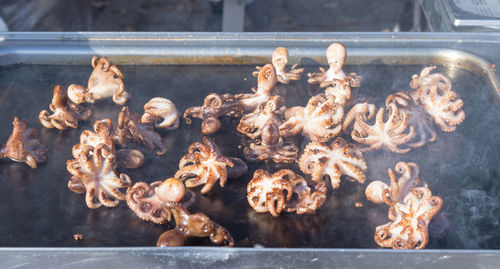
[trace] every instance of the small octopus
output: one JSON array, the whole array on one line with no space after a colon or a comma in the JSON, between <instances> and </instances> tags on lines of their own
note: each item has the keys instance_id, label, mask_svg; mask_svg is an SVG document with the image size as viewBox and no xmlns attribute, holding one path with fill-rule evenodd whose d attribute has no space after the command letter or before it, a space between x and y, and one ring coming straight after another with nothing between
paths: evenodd
<instances>
[{"instance_id":1,"label":"small octopus","mask_svg":"<svg viewBox=\"0 0 500 269\"><path fill-rule=\"evenodd\" d=\"M80 138L80 143L75 145L72 149L72 154L75 159L79 157L82 149L87 146L91 146L95 148L101 144L106 145L113 153L115 150L115 146L113 141L114 137L114 131L113 124L109 118L106 118L102 120L95 121L93 127L94 131L89 130L85 130L81 133Z\"/></svg>"},{"instance_id":2,"label":"small octopus","mask_svg":"<svg viewBox=\"0 0 500 269\"><path fill-rule=\"evenodd\" d=\"M252 179L247 186L247 199L251 207L257 212L261 213L268 212L274 217L278 217L285 208L287 202L292 198L293 190L292 184L290 182L289 178L294 178L298 176L293 171L286 169L282 169L272 174L264 170L260 169L255 171Z\"/></svg>"},{"instance_id":3,"label":"small octopus","mask_svg":"<svg viewBox=\"0 0 500 269\"><path fill-rule=\"evenodd\" d=\"M402 200L389 209L389 218L392 222L379 226L376 229L374 237L375 241L379 246L397 249L421 249L425 248L429 240L428 227L430 220L441 210L443 199L437 196L432 196L431 190L426 187L413 188Z\"/></svg>"},{"instance_id":4,"label":"small octopus","mask_svg":"<svg viewBox=\"0 0 500 269\"><path fill-rule=\"evenodd\" d=\"M162 224L171 221L171 215L169 210L163 206L166 202L174 203L178 203L183 207L187 208L193 204L195 200L195 196L194 193L186 190L183 182L175 178L170 178L164 181L156 181L148 185L147 183L141 182L136 183L126 191L126 202L129 207L140 219L153 222L157 224Z\"/></svg>"},{"instance_id":5,"label":"small octopus","mask_svg":"<svg viewBox=\"0 0 500 269\"><path fill-rule=\"evenodd\" d=\"M278 116L282 114L286 107L284 107L284 100L280 96L276 95L272 97L267 102L262 104L256 109L252 112L245 115L241 118L237 128L239 132L244 134L248 137L254 139L261 137L263 129L270 124L274 124L279 126L281 122Z\"/></svg>"},{"instance_id":6,"label":"small octopus","mask_svg":"<svg viewBox=\"0 0 500 269\"><path fill-rule=\"evenodd\" d=\"M363 158L361 153L356 150L353 145L349 144L343 139L339 137L329 146L316 142L311 142L305 147L304 152L298 162L301 170L306 174L310 174L314 182L321 182L325 176L329 177L332 185L332 189L337 189L341 183L340 179L342 175L346 175L354 179L360 183L364 183L365 179L364 171L367 169L367 165Z\"/></svg>"},{"instance_id":7,"label":"small octopus","mask_svg":"<svg viewBox=\"0 0 500 269\"><path fill-rule=\"evenodd\" d=\"M371 182L366 188L365 193L367 199L375 203L384 203L390 206L392 206L398 202L402 201L405 196L415 187L421 182L419 175L420 170L418 165L412 162L408 163L402 162L398 162L395 167L395 171L402 176L397 179L392 169L388 168L388 173L390 180L390 186L379 180Z\"/></svg>"},{"instance_id":8,"label":"small octopus","mask_svg":"<svg viewBox=\"0 0 500 269\"><path fill-rule=\"evenodd\" d=\"M91 59L91 64L94 69L89 78L87 89L82 85L73 84L68 87L68 94L69 98L73 103L80 104L85 102L92 103L98 100L112 96L113 100L116 104L123 105L129 97L129 93L125 91L122 72L114 65L111 64L107 56L99 59L96 55Z\"/></svg>"},{"instance_id":9,"label":"small octopus","mask_svg":"<svg viewBox=\"0 0 500 269\"><path fill-rule=\"evenodd\" d=\"M13 124L13 130L5 145L0 146L0 158L8 158L17 162L24 162L34 169L37 169L37 163L42 163L46 161L46 157L47 149L38 138L37 130L32 128L27 128L27 119L20 120L16 117L14 117Z\"/></svg>"},{"instance_id":10,"label":"small octopus","mask_svg":"<svg viewBox=\"0 0 500 269\"><path fill-rule=\"evenodd\" d=\"M131 184L131 180L128 175L124 174L118 175L115 169L116 165L115 156L111 150L104 144L101 144L96 147L87 146L82 149L78 158L73 160L68 160L66 164L68 172L72 173L72 176L68 183L69 189L77 193L86 193L85 201L89 208L94 209L101 207L103 205L107 207L116 207L120 200L125 200L125 194L120 192L119 188L128 188Z\"/></svg>"},{"instance_id":11,"label":"small octopus","mask_svg":"<svg viewBox=\"0 0 500 269\"><path fill-rule=\"evenodd\" d=\"M175 178L185 181L185 183L188 188L192 188L204 184L201 193L204 194L210 191L218 180L221 187L224 187L227 181L227 178L238 178L247 172L248 167L243 161L237 158L223 156L214 141L208 137L203 137L202 139L203 143L197 142L194 143L189 146L188 153L182 157L179 163L179 169L175 174Z\"/></svg>"},{"instance_id":12,"label":"small octopus","mask_svg":"<svg viewBox=\"0 0 500 269\"><path fill-rule=\"evenodd\" d=\"M253 88L254 93L236 94L235 97L237 99L242 103L245 109L245 112L249 112L254 110L262 104L267 102L271 98L271 94L277 83L277 76L276 71L273 65L267 63L260 71L257 79L258 83L257 89Z\"/></svg>"},{"instance_id":13,"label":"small octopus","mask_svg":"<svg viewBox=\"0 0 500 269\"><path fill-rule=\"evenodd\" d=\"M352 139L359 143L369 145L371 146L360 150L367 151L383 148L396 153L406 153L412 149L410 147L403 149L398 147L404 145L414 138L415 134L413 126L410 126L408 133L404 133L408 128L408 117L405 110L399 110L395 103L390 103L387 108L380 108L378 111L373 125L369 125L363 117L359 113L357 116L354 124L354 128L351 134Z\"/></svg>"},{"instance_id":14,"label":"small octopus","mask_svg":"<svg viewBox=\"0 0 500 269\"><path fill-rule=\"evenodd\" d=\"M302 73L306 70L303 68L297 68L299 64L294 64L287 72L286 68L289 58L289 54L287 49L283 47L279 47L275 49L272 55L272 63L275 68L277 76L278 81L283 84L288 84L292 81L300 80ZM251 74L255 77L259 76L259 71L263 68L258 66L255 68L258 69Z\"/></svg>"},{"instance_id":15,"label":"small octopus","mask_svg":"<svg viewBox=\"0 0 500 269\"><path fill-rule=\"evenodd\" d=\"M345 62L346 56L346 50L344 46L340 43L333 43L327 48L326 55L327 61L330 68L326 71L320 67L320 73L308 73L308 84L320 84L320 88L324 88L329 86L336 80L349 82L350 87L359 87L361 79L361 77L356 75L355 73L351 73L347 75L343 72L342 68Z\"/></svg>"},{"instance_id":16,"label":"small octopus","mask_svg":"<svg viewBox=\"0 0 500 269\"><path fill-rule=\"evenodd\" d=\"M162 155L166 153L167 149L163 144L161 140L161 136L154 130L154 126L152 124L144 123L140 122L140 116L135 113L131 114L128 107L124 106L118 116L118 125L116 130L116 134L114 140L123 147L127 145L130 140L134 140L138 143L142 143L147 147L151 149L158 147L157 155Z\"/></svg>"},{"instance_id":17,"label":"small octopus","mask_svg":"<svg viewBox=\"0 0 500 269\"><path fill-rule=\"evenodd\" d=\"M435 124L439 126L442 131L447 132L452 132L456 130L456 126L462 123L465 118L465 113L462 108L464 104L462 99L452 90L444 91L440 88L436 86L431 86L423 90L420 99L426 111L434 120Z\"/></svg>"},{"instance_id":18,"label":"small octopus","mask_svg":"<svg viewBox=\"0 0 500 269\"><path fill-rule=\"evenodd\" d=\"M327 189L327 185L322 181L317 183L311 187L307 183L305 179L299 175L293 178L288 178L292 186L293 192L296 196L293 195L289 202L285 206L285 212L294 212L299 215L303 214L307 214L311 215L316 213L316 210L320 208L324 204L326 200Z\"/></svg>"},{"instance_id":19,"label":"small octopus","mask_svg":"<svg viewBox=\"0 0 500 269\"><path fill-rule=\"evenodd\" d=\"M193 122L190 117L202 119L201 130L204 135L208 135L217 132L221 127L221 121L217 118L226 115L226 116L239 117L246 111L242 103L229 94L220 95L215 93L211 93L205 98L202 106L194 106L185 110L183 117L189 125Z\"/></svg>"},{"instance_id":20,"label":"small octopus","mask_svg":"<svg viewBox=\"0 0 500 269\"><path fill-rule=\"evenodd\" d=\"M175 228L164 233L160 236L157 242L157 247L167 247L184 246L188 238L193 237L208 237L212 243L219 245L224 244L229 247L234 247L234 240L228 231L223 227L211 220L207 215L200 213L191 214L183 207L174 203L167 203L163 206L171 212L175 220L176 226Z\"/></svg>"},{"instance_id":21,"label":"small octopus","mask_svg":"<svg viewBox=\"0 0 500 269\"><path fill-rule=\"evenodd\" d=\"M67 92L65 88L59 85L54 87L52 101L49 107L53 113L51 116L48 111L44 110L39 113L39 119L42 125L47 128L56 128L60 130L64 130L68 127L77 128L79 120L85 120L89 118L91 114L91 110L86 109L80 105L71 103L68 99Z\"/></svg>"},{"instance_id":22,"label":"small octopus","mask_svg":"<svg viewBox=\"0 0 500 269\"><path fill-rule=\"evenodd\" d=\"M174 103L168 99L160 97L155 97L150 100L144 105L144 113L141 119L141 123L153 124L157 128L165 128L170 130L177 129L180 124L179 113L176 108Z\"/></svg>"},{"instance_id":23,"label":"small octopus","mask_svg":"<svg viewBox=\"0 0 500 269\"><path fill-rule=\"evenodd\" d=\"M352 132L352 128L355 121L358 116L358 114L365 123L368 120L373 118L376 114L376 107L374 104L370 104L366 102L362 103L359 103L354 105L345 116L343 120L342 129L344 133L349 134Z\"/></svg>"},{"instance_id":24,"label":"small octopus","mask_svg":"<svg viewBox=\"0 0 500 269\"><path fill-rule=\"evenodd\" d=\"M423 90L431 86L436 86L441 89L445 91L452 89L452 83L450 78L444 74L440 73L435 73L431 74L431 72L435 70L436 66L425 67L421 72L420 75L414 74L410 83L410 88L414 89L410 93L412 98L416 103L420 98Z\"/></svg>"},{"instance_id":25,"label":"small octopus","mask_svg":"<svg viewBox=\"0 0 500 269\"><path fill-rule=\"evenodd\" d=\"M344 110L342 106L335 102L335 97L322 94L320 94L310 98L305 108L297 106L287 110L285 114L285 122L279 127L281 135L285 137L292 136L298 134L299 132L309 137L312 141L325 142L338 135L342 129L342 119L344 114Z\"/></svg>"},{"instance_id":26,"label":"small octopus","mask_svg":"<svg viewBox=\"0 0 500 269\"><path fill-rule=\"evenodd\" d=\"M408 116L408 122L409 126L413 126L415 133L414 138L408 141L407 145L411 147L415 148L423 146L428 142L434 142L437 138L437 134L433 127L433 120L431 116L427 114L423 106L419 103L414 102L410 95L405 92L397 92L397 93L389 95L386 100L386 107L388 107L390 103L395 103L400 110L404 110Z\"/></svg>"}]
</instances>

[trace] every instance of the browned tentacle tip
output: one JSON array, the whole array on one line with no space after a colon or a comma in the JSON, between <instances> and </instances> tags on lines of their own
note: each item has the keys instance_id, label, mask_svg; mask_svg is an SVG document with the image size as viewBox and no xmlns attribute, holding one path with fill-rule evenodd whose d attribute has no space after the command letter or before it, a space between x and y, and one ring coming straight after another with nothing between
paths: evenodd
<instances>
[{"instance_id":1,"label":"browned tentacle tip","mask_svg":"<svg viewBox=\"0 0 500 269\"><path fill-rule=\"evenodd\" d=\"M170 178L166 180L158 187L157 192L158 197L163 201L179 202L184 198L185 192L185 186L184 186L183 182L176 178Z\"/></svg>"},{"instance_id":2,"label":"browned tentacle tip","mask_svg":"<svg viewBox=\"0 0 500 269\"><path fill-rule=\"evenodd\" d=\"M118 162L119 165L129 169L135 169L141 167L144 161L144 156L142 152L138 150L134 149L121 149L116 152L116 158Z\"/></svg>"}]
</instances>

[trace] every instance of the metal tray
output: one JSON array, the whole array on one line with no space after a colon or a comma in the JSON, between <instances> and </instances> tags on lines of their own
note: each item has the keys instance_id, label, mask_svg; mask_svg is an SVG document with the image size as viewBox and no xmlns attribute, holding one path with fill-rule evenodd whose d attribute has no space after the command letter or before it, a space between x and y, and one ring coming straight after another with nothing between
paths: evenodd
<instances>
[{"instance_id":1,"label":"metal tray","mask_svg":"<svg viewBox=\"0 0 500 269\"><path fill-rule=\"evenodd\" d=\"M232 267L244 264L267 267L288 263L296 267L309 263L327 267L334 260L347 266L368 262L375 267L395 267L400 260L426 264L431 260L439 265L494 264L499 262L500 237L499 154L500 97L495 66L499 60L495 53L500 48L498 36L473 34L259 34L63 33L0 33L0 125L0 139L4 140L9 136L12 118L16 115L29 120L30 126L38 129L42 140L49 148L48 161L35 171L23 164L0 160L0 213L0 268L34 265L50 267L63 263L63 267L104 266L108 264L136 267L141 262L157 265L167 262L171 265ZM236 240L235 249L194 247L163 249L150 248L160 234L172 226L142 222L122 202L118 208L87 209L82 195L72 193L66 186L69 176L64 166L82 130L89 129L94 120L109 116L114 122L121 107L105 101L90 105L94 113L91 119L74 130L59 131L42 128L37 119L38 112L49 105L53 85L85 84L91 71L89 60L92 55L107 55L118 65L125 77L125 84L132 97L128 104L133 112L141 113L143 104L155 95L170 98L181 111L192 105L199 105L209 92L246 92L257 83L250 74L255 65L267 63L274 48L281 45L289 48L292 63L299 63L310 72L325 64L324 50L333 41L343 42L348 50L347 71L363 75L363 83L354 97L381 105L388 94L407 89L412 75L429 65L438 65L438 71L448 74L465 103L466 121L453 133L438 132L438 141L404 155L380 151L366 154L368 180L387 179L386 170L400 160L417 162L433 193L444 198L443 214L450 222L449 234L433 237L426 251L396 251L378 249L373 240L375 227L388 221L386 207L366 202L363 192L365 185L344 181L338 190L330 191L328 200L315 216L282 215L278 218L252 212L246 201L246 185L257 167L272 170L284 167L270 164L251 164L246 176L228 182L225 188L217 188L209 195L199 195L193 211L202 211L227 228ZM175 173L178 162L190 143L201 139L198 120L192 125L182 124L179 130L162 132L163 140L169 150L165 156L157 157L153 152L147 153L145 165L137 170L124 170L133 180L151 182L169 177ZM241 157L240 138L233 127L237 122L225 119L224 128L213 136L223 152L230 156ZM314 90L303 80L290 86L284 93L288 105L303 105ZM192 240L193 245L209 245L208 240ZM83 233L84 240L74 241L72 233ZM392 264L387 265L388 257L403 257ZM365 206L356 208L354 202L362 202ZM299 141L303 148L307 141Z\"/></svg>"}]
</instances>

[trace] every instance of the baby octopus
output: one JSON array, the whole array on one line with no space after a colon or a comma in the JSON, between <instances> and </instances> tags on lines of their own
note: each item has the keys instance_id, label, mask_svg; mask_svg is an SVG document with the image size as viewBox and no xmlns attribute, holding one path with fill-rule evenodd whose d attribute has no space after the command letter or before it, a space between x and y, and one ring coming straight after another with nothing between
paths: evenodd
<instances>
[{"instance_id":1,"label":"baby octopus","mask_svg":"<svg viewBox=\"0 0 500 269\"><path fill-rule=\"evenodd\" d=\"M132 187L127 190L126 197L126 202L129 207L140 219L153 222L157 224L162 224L171 220L170 210L164 207L164 204L168 202L173 203L177 203L186 208L192 205L195 200L195 196L193 192L186 190L183 182L175 178L170 178L164 181L156 181L148 185L147 183L141 182L135 183Z\"/></svg>"},{"instance_id":2,"label":"baby octopus","mask_svg":"<svg viewBox=\"0 0 500 269\"><path fill-rule=\"evenodd\" d=\"M117 104L122 105L126 102L130 95L125 90L123 80L123 76L120 70L114 65L112 65L107 57L98 58L96 55L91 59L91 64L94 69L89 78L87 89L86 87L79 85L73 84L68 87L68 96L73 103L80 104L85 102L92 103L97 100L113 96L113 101Z\"/></svg>"},{"instance_id":3,"label":"baby octopus","mask_svg":"<svg viewBox=\"0 0 500 269\"><path fill-rule=\"evenodd\" d=\"M272 55L272 63L276 71L278 81L283 84L288 84L292 81L300 80L301 76L305 69L303 68L296 68L299 66L295 63L287 72L286 67L288 63L289 54L287 49L283 47L279 47L275 49ZM257 71L252 72L252 76L257 77L262 67L256 66Z\"/></svg>"},{"instance_id":4,"label":"baby octopus","mask_svg":"<svg viewBox=\"0 0 500 269\"><path fill-rule=\"evenodd\" d=\"M255 171L252 179L247 186L247 199L251 207L257 212L261 213L268 212L275 217L278 217L285 208L286 203L292 198L293 188L289 180L290 178L294 178L298 176L293 171L286 169L282 169L272 174L264 170L260 169Z\"/></svg>"},{"instance_id":5,"label":"baby octopus","mask_svg":"<svg viewBox=\"0 0 500 269\"><path fill-rule=\"evenodd\" d=\"M211 93L205 98L202 106L194 106L185 110L183 117L189 125L192 121L190 117L202 119L201 130L204 135L208 135L214 133L220 129L221 123L218 117L225 116L239 117L246 111L242 103L229 94L220 95L215 93Z\"/></svg>"},{"instance_id":6,"label":"baby octopus","mask_svg":"<svg viewBox=\"0 0 500 269\"><path fill-rule=\"evenodd\" d=\"M278 117L278 115L282 114L286 107L284 107L284 100L280 96L276 95L272 97L267 102L262 104L256 109L252 112L245 115L241 118L237 130L250 138L255 139L261 137L263 129L267 126L273 124L279 126L281 122Z\"/></svg>"},{"instance_id":7,"label":"baby octopus","mask_svg":"<svg viewBox=\"0 0 500 269\"><path fill-rule=\"evenodd\" d=\"M201 190L201 193L204 194L210 191L218 179L220 187L224 187L228 177L231 178L238 178L247 172L247 165L241 159L230 157L224 157L213 140L208 137L203 137L202 139L203 143L197 142L190 145L188 150L188 154L182 157L179 163L179 170L175 173L175 178L185 181L186 187L191 188L204 184L205 184Z\"/></svg>"},{"instance_id":8,"label":"baby octopus","mask_svg":"<svg viewBox=\"0 0 500 269\"><path fill-rule=\"evenodd\" d=\"M411 148L402 149L398 146L404 145L408 142L413 139L415 135L413 126L409 126L409 133L403 133L407 130L408 124L408 117L405 110L399 110L395 103L390 103L386 109L382 108L379 109L373 125L368 125L368 124L362 115L358 114L354 124L354 128L351 134L352 138L357 142L363 144L370 145L370 147L362 149L362 151L366 151L384 148L396 153L405 153L411 150Z\"/></svg>"},{"instance_id":9,"label":"baby octopus","mask_svg":"<svg viewBox=\"0 0 500 269\"><path fill-rule=\"evenodd\" d=\"M361 77L356 75L355 73L351 73L347 75L343 72L342 68L345 62L346 56L346 50L344 46L340 43L333 43L327 48L326 55L327 61L330 68L326 71L321 67L319 73L308 73L308 84L320 84L320 88L324 88L332 84L335 80L339 80L340 82L347 81L351 87L359 87L361 79Z\"/></svg>"},{"instance_id":10,"label":"baby octopus","mask_svg":"<svg viewBox=\"0 0 500 269\"><path fill-rule=\"evenodd\" d=\"M295 177L288 178L292 187L294 195L292 197L285 207L285 211L290 212L295 212L299 215L304 214L315 214L317 209L321 207L325 203L326 199L327 190L327 186L325 182L321 181L317 183L312 187L308 185L306 180L302 176L298 175Z\"/></svg>"},{"instance_id":11,"label":"baby octopus","mask_svg":"<svg viewBox=\"0 0 500 269\"><path fill-rule=\"evenodd\" d=\"M176 129L180 126L179 113L176 108L174 103L168 99L160 97L155 97L150 100L144 105L144 110L145 112L141 118L141 123L153 124L157 128Z\"/></svg>"},{"instance_id":12,"label":"baby octopus","mask_svg":"<svg viewBox=\"0 0 500 269\"><path fill-rule=\"evenodd\" d=\"M389 209L389 218L392 222L376 227L374 238L377 244L382 247L390 247L396 249L421 249L425 248L429 240L428 229L429 221L441 210L443 200L437 196L432 196L431 190L426 187L413 188L402 200Z\"/></svg>"},{"instance_id":13,"label":"baby octopus","mask_svg":"<svg viewBox=\"0 0 500 269\"><path fill-rule=\"evenodd\" d=\"M106 119L95 121L93 127L95 131L86 130L81 133L80 138L80 143L75 145L72 149L72 153L74 158L79 158L82 149L88 146L95 148L101 144L105 145L113 152L115 151L115 147L113 142L114 134L113 124L110 119L106 118Z\"/></svg>"},{"instance_id":14,"label":"baby octopus","mask_svg":"<svg viewBox=\"0 0 500 269\"><path fill-rule=\"evenodd\" d=\"M412 76L412 80L409 87L413 89L410 93L412 99L416 102L418 102L422 94L423 90L431 86L436 86L442 90L447 91L452 89L452 83L449 77L441 73L436 73L430 74L430 72L436 69L436 66L431 66L423 69L419 75L416 74Z\"/></svg>"},{"instance_id":15,"label":"baby octopus","mask_svg":"<svg viewBox=\"0 0 500 269\"><path fill-rule=\"evenodd\" d=\"M118 175L115 169L116 165L114 153L104 144L101 144L96 147L86 146L81 150L80 155L77 159L67 161L67 170L73 175L68 183L69 189L77 193L86 193L85 201L88 207L92 209L98 208L103 205L107 207L116 207L120 200L125 200L125 195L118 190L121 188L128 188L131 184L131 179L125 174Z\"/></svg>"},{"instance_id":16,"label":"baby octopus","mask_svg":"<svg viewBox=\"0 0 500 269\"><path fill-rule=\"evenodd\" d=\"M47 128L56 128L60 130L64 130L68 127L77 128L79 120L85 120L89 118L91 114L91 110L86 109L80 105L69 102L66 89L60 85L54 86L52 102L49 107L53 113L51 116L48 111L44 110L39 113L39 119L42 125Z\"/></svg>"},{"instance_id":17,"label":"baby octopus","mask_svg":"<svg viewBox=\"0 0 500 269\"><path fill-rule=\"evenodd\" d=\"M341 132L342 126L342 120L344 113L343 107L339 104L335 102L335 97L322 94L320 94L310 98L305 108L297 106L287 110L285 114L285 122L280 127L280 134L285 137L292 136L298 134L299 132L311 138L312 141L325 142L336 136Z\"/></svg>"},{"instance_id":18,"label":"baby octopus","mask_svg":"<svg viewBox=\"0 0 500 269\"><path fill-rule=\"evenodd\" d=\"M13 130L5 145L0 146L0 158L8 158L17 162L24 162L34 169L37 169L37 163L42 163L46 161L46 157L47 149L38 138L37 130L32 128L27 128L27 120L20 120L16 117L14 117L13 124Z\"/></svg>"},{"instance_id":19,"label":"baby octopus","mask_svg":"<svg viewBox=\"0 0 500 269\"><path fill-rule=\"evenodd\" d=\"M464 103L454 91L450 90L444 90L436 86L431 86L422 90L421 99L422 103L427 113L433 118L435 123L445 132L452 132L456 130L456 126L463 122L465 118L465 113L462 109Z\"/></svg>"},{"instance_id":20,"label":"baby octopus","mask_svg":"<svg viewBox=\"0 0 500 269\"><path fill-rule=\"evenodd\" d=\"M166 153L167 149L163 144L160 136L154 129L152 124L145 123L141 123L139 115L135 114L136 113L131 114L128 107L124 106L118 116L118 125L116 130L116 134L113 140L119 143L123 148L127 145L130 140L134 140L138 143L142 143L147 147L151 149L158 147L157 155L162 155Z\"/></svg>"},{"instance_id":21,"label":"baby octopus","mask_svg":"<svg viewBox=\"0 0 500 269\"><path fill-rule=\"evenodd\" d=\"M463 102L459 97L452 89L452 85L451 81L446 75L439 73L429 74L437 67L433 66L423 69L420 75L414 75L410 84L410 86L413 90L409 93L415 103L421 102L427 113L433 118L435 123L445 132L451 132L455 130L457 125L459 125L465 118L465 112L462 110Z\"/></svg>"},{"instance_id":22,"label":"baby octopus","mask_svg":"<svg viewBox=\"0 0 500 269\"><path fill-rule=\"evenodd\" d=\"M234 247L234 240L228 231L223 227L211 220L207 215L200 213L191 214L183 207L175 203L168 202L164 204L165 209L169 211L173 216L175 220L176 226L175 228L164 233L158 238L157 245L159 247L172 247L185 245L186 241L189 237L209 237L210 241L218 245L225 244L229 247Z\"/></svg>"},{"instance_id":23,"label":"baby octopus","mask_svg":"<svg viewBox=\"0 0 500 269\"><path fill-rule=\"evenodd\" d=\"M244 116L237 127L238 131L255 140L249 144L244 148L244 157L250 161L259 161L272 160L276 162L290 163L296 160L298 155L298 149L293 143L284 141L280 134L279 127L281 123L277 116L281 114L286 109L282 104L282 100L280 96L274 96L266 103L261 105L253 112Z\"/></svg>"},{"instance_id":24,"label":"baby octopus","mask_svg":"<svg viewBox=\"0 0 500 269\"><path fill-rule=\"evenodd\" d=\"M257 89L251 89L255 93L247 94L236 94L235 96L243 105L245 109L245 112L249 112L253 110L270 99L272 90L275 88L277 81L277 77L275 69L272 64L266 64L260 71L257 79L258 83Z\"/></svg>"},{"instance_id":25,"label":"baby octopus","mask_svg":"<svg viewBox=\"0 0 500 269\"><path fill-rule=\"evenodd\" d=\"M428 142L432 142L437 139L437 135L433 127L433 121L431 117L425 111L425 110L421 104L414 102L410 95L405 92L397 92L397 93L389 95L386 100L386 107L388 107L390 103L395 103L400 110L404 110L408 116L408 122L409 126L413 126L415 131L415 135L407 144L408 146L416 148L424 145Z\"/></svg>"},{"instance_id":26,"label":"baby octopus","mask_svg":"<svg viewBox=\"0 0 500 269\"><path fill-rule=\"evenodd\" d=\"M409 193L411 189L421 182L419 175L419 167L417 164L413 163L398 162L395 167L396 172L401 175L397 180L393 170L388 168L388 173L390 180L390 186L381 181L374 181L369 184L366 189L365 192L367 199L375 203L384 203L390 206L392 206L398 202L402 201L405 196Z\"/></svg>"},{"instance_id":27,"label":"baby octopus","mask_svg":"<svg viewBox=\"0 0 500 269\"><path fill-rule=\"evenodd\" d=\"M334 189L338 188L340 183L340 179L342 175L346 175L356 180L361 183L364 183L365 179L364 171L368 168L361 154L350 144L343 139L339 137L329 146L316 142L311 142L305 147L304 152L298 161L301 171L306 174L310 174L314 182L318 182L322 181L324 177L329 177L333 188Z\"/></svg>"}]
</instances>

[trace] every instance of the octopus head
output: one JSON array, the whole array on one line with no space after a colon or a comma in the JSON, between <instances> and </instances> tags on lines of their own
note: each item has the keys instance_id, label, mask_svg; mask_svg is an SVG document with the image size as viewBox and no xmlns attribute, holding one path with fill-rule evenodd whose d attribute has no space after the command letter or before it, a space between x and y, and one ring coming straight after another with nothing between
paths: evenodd
<instances>
[{"instance_id":1,"label":"octopus head","mask_svg":"<svg viewBox=\"0 0 500 269\"><path fill-rule=\"evenodd\" d=\"M345 61L346 55L346 50L344 46L340 43L332 43L328 48L326 52L326 56L328 64L335 72L337 72L341 71Z\"/></svg>"},{"instance_id":2,"label":"octopus head","mask_svg":"<svg viewBox=\"0 0 500 269\"><path fill-rule=\"evenodd\" d=\"M276 85L277 81L277 75L274 66L270 64L266 64L260 71L258 76L258 80L259 88L262 88L266 90L266 91L270 91Z\"/></svg>"},{"instance_id":3,"label":"octopus head","mask_svg":"<svg viewBox=\"0 0 500 269\"><path fill-rule=\"evenodd\" d=\"M284 70L288 62L288 58L289 54L287 49L283 47L280 47L276 48L272 55L272 62L275 68L279 70Z\"/></svg>"}]
</instances>

